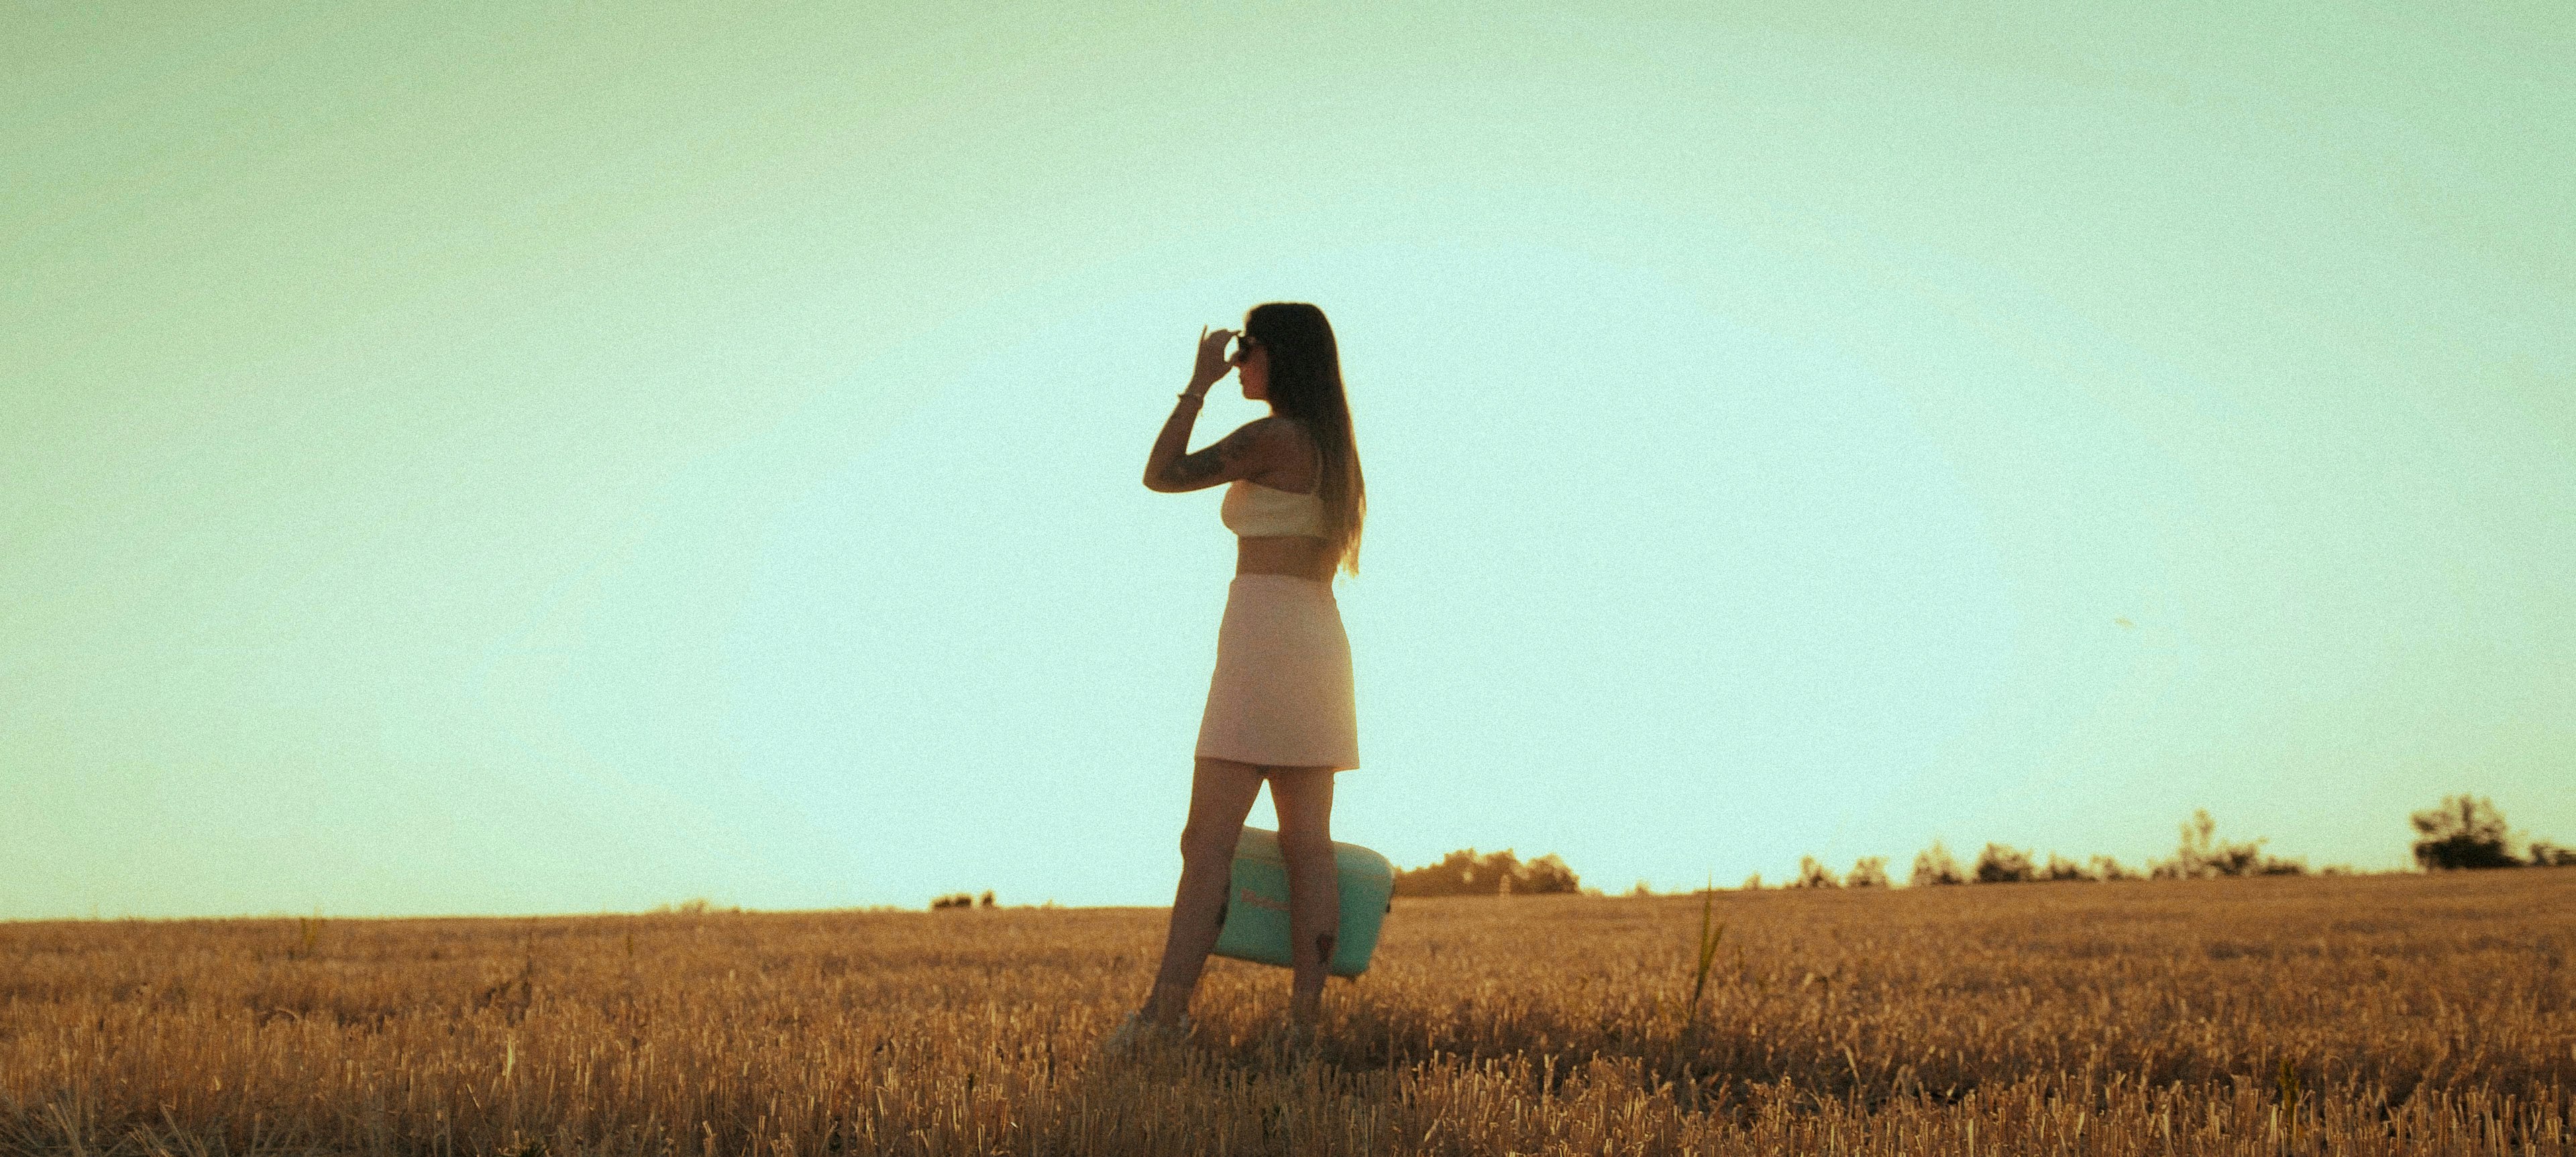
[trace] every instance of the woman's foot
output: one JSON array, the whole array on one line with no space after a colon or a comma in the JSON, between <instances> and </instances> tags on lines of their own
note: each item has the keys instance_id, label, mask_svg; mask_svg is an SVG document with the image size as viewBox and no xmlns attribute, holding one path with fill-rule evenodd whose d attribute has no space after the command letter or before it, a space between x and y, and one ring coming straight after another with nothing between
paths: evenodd
<instances>
[{"instance_id":1,"label":"woman's foot","mask_svg":"<svg viewBox=\"0 0 2576 1157\"><path fill-rule=\"evenodd\" d=\"M1314 1021L1292 1017L1272 1033L1268 1042L1271 1050L1286 1067L1296 1069L1312 1064L1319 1058L1320 1050L1317 1027Z\"/></svg>"},{"instance_id":2,"label":"woman's foot","mask_svg":"<svg viewBox=\"0 0 2576 1157\"><path fill-rule=\"evenodd\" d=\"M1101 1041L1097 1051L1102 1055L1116 1057L1132 1056L1143 1049L1165 1047L1185 1041L1191 1028L1190 1020L1184 1015L1177 1024L1167 1025L1148 1019L1141 1013L1131 1013L1109 1034Z\"/></svg>"}]
</instances>

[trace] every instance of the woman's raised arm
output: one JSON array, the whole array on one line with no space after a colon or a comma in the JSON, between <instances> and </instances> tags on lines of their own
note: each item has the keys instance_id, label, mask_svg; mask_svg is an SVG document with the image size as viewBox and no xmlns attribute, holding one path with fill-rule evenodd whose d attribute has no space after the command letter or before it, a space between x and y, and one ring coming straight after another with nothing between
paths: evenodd
<instances>
[{"instance_id":1,"label":"woman's raised arm","mask_svg":"<svg viewBox=\"0 0 2576 1157\"><path fill-rule=\"evenodd\" d=\"M1159 492L1187 492L1245 477L1269 466L1271 417L1248 423L1197 453L1184 453L1206 391L1230 369L1223 352L1234 333L1225 329L1210 331L1203 327L1192 377L1150 451L1143 478L1146 488Z\"/></svg>"}]
</instances>

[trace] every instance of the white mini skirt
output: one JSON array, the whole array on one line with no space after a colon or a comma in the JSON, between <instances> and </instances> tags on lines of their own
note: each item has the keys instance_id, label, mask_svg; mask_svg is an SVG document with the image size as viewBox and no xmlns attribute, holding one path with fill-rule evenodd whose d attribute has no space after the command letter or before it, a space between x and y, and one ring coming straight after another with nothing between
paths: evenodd
<instances>
[{"instance_id":1,"label":"white mini skirt","mask_svg":"<svg viewBox=\"0 0 2576 1157\"><path fill-rule=\"evenodd\" d=\"M1231 582L1219 631L1217 657L1196 746L1196 755L1267 766L1358 768L1352 656L1330 582L1285 575L1239 574Z\"/></svg>"}]
</instances>

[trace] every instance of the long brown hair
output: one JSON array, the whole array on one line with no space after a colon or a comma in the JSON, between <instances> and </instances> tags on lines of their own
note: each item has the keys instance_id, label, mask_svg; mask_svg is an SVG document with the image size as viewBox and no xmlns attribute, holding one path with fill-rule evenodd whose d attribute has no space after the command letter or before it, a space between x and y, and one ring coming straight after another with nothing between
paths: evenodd
<instances>
[{"instance_id":1,"label":"long brown hair","mask_svg":"<svg viewBox=\"0 0 2576 1157\"><path fill-rule=\"evenodd\" d=\"M1324 531L1338 568L1356 576L1360 535L1365 513L1365 490L1333 331L1323 312L1311 303L1271 302L1257 305L1246 313L1243 329L1268 351L1267 399L1274 413L1297 420L1316 444L1322 464L1318 493L1324 510Z\"/></svg>"}]
</instances>

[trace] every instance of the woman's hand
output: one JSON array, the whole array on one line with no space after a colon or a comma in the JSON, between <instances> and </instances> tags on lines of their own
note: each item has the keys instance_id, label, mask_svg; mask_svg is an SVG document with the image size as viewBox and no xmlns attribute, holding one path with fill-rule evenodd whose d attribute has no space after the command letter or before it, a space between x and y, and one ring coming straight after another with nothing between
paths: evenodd
<instances>
[{"instance_id":1,"label":"woman's hand","mask_svg":"<svg viewBox=\"0 0 2576 1157\"><path fill-rule=\"evenodd\" d=\"M1233 331L1222 329L1211 331L1203 325L1196 358L1196 363L1187 389L1194 393L1203 393L1232 368L1225 356L1226 347L1234 335Z\"/></svg>"}]
</instances>

